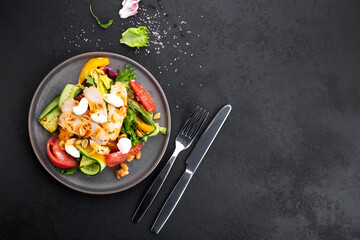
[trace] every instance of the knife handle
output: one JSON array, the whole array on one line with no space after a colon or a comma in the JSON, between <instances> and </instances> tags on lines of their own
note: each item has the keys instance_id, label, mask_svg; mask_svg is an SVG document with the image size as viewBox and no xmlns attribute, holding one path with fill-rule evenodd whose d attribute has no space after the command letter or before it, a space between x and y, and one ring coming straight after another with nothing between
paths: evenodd
<instances>
[{"instance_id":1,"label":"knife handle","mask_svg":"<svg viewBox=\"0 0 360 240\"><path fill-rule=\"evenodd\" d=\"M166 179L179 152L176 148L174 152L160 173L154 181L145 195L139 205L134 214L131 220L135 223L139 222L150 206L157 195L162 186Z\"/></svg>"},{"instance_id":2,"label":"knife handle","mask_svg":"<svg viewBox=\"0 0 360 240\"><path fill-rule=\"evenodd\" d=\"M152 233L158 234L162 228L163 227L178 203L193 175L190 171L186 170L171 193L161 210L154 223L151 229Z\"/></svg>"}]
</instances>

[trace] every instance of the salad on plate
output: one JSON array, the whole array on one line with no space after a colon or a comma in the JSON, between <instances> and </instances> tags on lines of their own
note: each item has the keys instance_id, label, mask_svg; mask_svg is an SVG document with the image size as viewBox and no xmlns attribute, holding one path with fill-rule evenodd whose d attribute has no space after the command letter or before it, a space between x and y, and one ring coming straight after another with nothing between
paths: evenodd
<instances>
[{"instance_id":1,"label":"salad on plate","mask_svg":"<svg viewBox=\"0 0 360 240\"><path fill-rule=\"evenodd\" d=\"M166 134L167 129L158 125L155 120L160 118L160 113L154 113L156 106L148 91L137 81L134 68L126 66L116 74L109 66L108 58L91 58L84 66L80 72L77 84L66 84L60 94L56 96L44 109L38 119L39 123L49 132L54 135L47 142L47 154L55 169L60 173L70 175L79 170L86 175L95 176L107 167L115 168L117 165L121 166L115 170L115 176L119 179L129 174L129 168L125 162L130 162L134 159L141 159L141 150L148 138L160 134Z\"/></svg>"}]
</instances>

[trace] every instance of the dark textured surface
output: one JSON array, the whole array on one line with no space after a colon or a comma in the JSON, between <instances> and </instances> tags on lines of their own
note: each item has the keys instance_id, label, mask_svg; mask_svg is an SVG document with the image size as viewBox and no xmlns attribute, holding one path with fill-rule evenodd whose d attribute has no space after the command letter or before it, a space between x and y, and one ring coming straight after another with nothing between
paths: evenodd
<instances>
[{"instance_id":1,"label":"dark textured surface","mask_svg":"<svg viewBox=\"0 0 360 240\"><path fill-rule=\"evenodd\" d=\"M172 39L159 55L155 53L153 44L148 55L143 48L139 53L118 43L121 33L125 27L134 26L127 20L119 20L117 13L121 1L92 2L93 9L102 21L113 18L115 23L106 30L98 29L88 11L89 1L1 1L0 9L2 93L0 97L2 114L0 128L1 135L0 206L0 239L360 239L360 167L359 156L360 134L359 130L360 108L360 1L284 1L235 0L215 1L163 1L164 9L168 14L165 21L180 26L180 19L187 22L182 25L186 36ZM135 208L160 169L158 168L142 183L122 193L106 196L92 196L79 193L65 187L52 178L40 165L31 148L27 133L27 115L31 98L39 82L51 69L64 60L80 53L101 50L123 54L137 61L152 72L166 92L172 113L172 131L177 132L189 111L198 104L208 107L212 114L227 102L233 105L233 110L167 224L157 238L148 231L159 210L184 169L184 162L190 150L180 155L167 181L154 204L141 222L135 225L130 220ZM80 47L68 42L76 39L83 28L93 43L80 41ZM163 166L174 146L174 133L165 156L159 166ZM178 42L188 54L181 53L174 46ZM153 11L144 0L143 11ZM150 0L156 8L160 9L155 0ZM160 71L166 66L170 67L169 71ZM93 44L99 38L99 44Z\"/></svg>"}]
</instances>

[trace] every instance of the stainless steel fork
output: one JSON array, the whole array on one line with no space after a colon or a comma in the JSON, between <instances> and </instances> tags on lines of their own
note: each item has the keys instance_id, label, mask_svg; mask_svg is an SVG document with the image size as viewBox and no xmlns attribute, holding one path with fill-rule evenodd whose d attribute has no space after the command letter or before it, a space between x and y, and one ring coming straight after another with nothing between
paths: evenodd
<instances>
[{"instance_id":1,"label":"stainless steel fork","mask_svg":"<svg viewBox=\"0 0 360 240\"><path fill-rule=\"evenodd\" d=\"M188 148L191 144L199 132L201 127L205 121L209 113L201 108L197 107L190 117L186 122L178 134L175 140L175 150L174 152L168 161L147 192L140 203L131 220L135 223L139 222L148 209L151 204L157 195L169 173L172 167L175 160L180 152Z\"/></svg>"}]
</instances>

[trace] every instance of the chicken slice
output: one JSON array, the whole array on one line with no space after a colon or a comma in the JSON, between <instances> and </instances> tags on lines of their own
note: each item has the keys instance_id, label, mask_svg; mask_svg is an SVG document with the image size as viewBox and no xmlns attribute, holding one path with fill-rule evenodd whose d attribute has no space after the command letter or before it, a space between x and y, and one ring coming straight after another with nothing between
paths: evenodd
<instances>
[{"instance_id":1,"label":"chicken slice","mask_svg":"<svg viewBox=\"0 0 360 240\"><path fill-rule=\"evenodd\" d=\"M79 103L79 102L73 99L69 99L65 101L61 104L61 111L64 112L72 112L74 107L78 105Z\"/></svg>"},{"instance_id":2,"label":"chicken slice","mask_svg":"<svg viewBox=\"0 0 360 240\"><path fill-rule=\"evenodd\" d=\"M125 106L118 108L117 108L111 104L108 105L109 112L108 116L108 120L109 124L108 123L109 135L109 139L112 141L116 140L120 133L124 118L125 118L127 109L126 107L127 103L127 92L125 87L123 83L119 82L116 82L111 88L110 94L114 94L122 99L125 105Z\"/></svg>"},{"instance_id":3,"label":"chicken slice","mask_svg":"<svg viewBox=\"0 0 360 240\"><path fill-rule=\"evenodd\" d=\"M60 115L58 123L65 130L73 134L81 136L87 136L95 140L99 140L98 143L104 145L108 142L109 138L109 134L100 124L96 123L91 120L89 112L79 116L74 114L73 112L65 112Z\"/></svg>"},{"instance_id":4,"label":"chicken slice","mask_svg":"<svg viewBox=\"0 0 360 240\"><path fill-rule=\"evenodd\" d=\"M105 102L102 95L98 89L92 86L90 87L86 87L84 90L84 95L88 101L88 102L90 109L90 113L100 113L107 117L107 111Z\"/></svg>"},{"instance_id":5,"label":"chicken slice","mask_svg":"<svg viewBox=\"0 0 360 240\"><path fill-rule=\"evenodd\" d=\"M93 139L98 139L103 141L99 141L99 143L103 143L105 145L109 139L109 132L102 127L103 124L99 124L92 121L90 121L91 128L91 132L88 135L89 137Z\"/></svg>"},{"instance_id":6,"label":"chicken slice","mask_svg":"<svg viewBox=\"0 0 360 240\"><path fill-rule=\"evenodd\" d=\"M79 135L80 136L84 136L87 132L91 132L92 125L90 124L91 120L89 114L84 114L80 116L75 115L73 112L63 112L60 116L58 122L59 125L65 130L73 134Z\"/></svg>"},{"instance_id":7,"label":"chicken slice","mask_svg":"<svg viewBox=\"0 0 360 240\"><path fill-rule=\"evenodd\" d=\"M102 95L98 89L92 86L90 87L86 87L84 90L84 95L88 102L89 107L90 111L90 115L94 113L99 113L103 115L107 118L108 116L105 102ZM92 123L92 130L94 137L90 136L91 137L95 139L108 140L109 138L109 129L108 122L105 122L100 124L93 122ZM100 126L103 129L98 130Z\"/></svg>"},{"instance_id":8,"label":"chicken slice","mask_svg":"<svg viewBox=\"0 0 360 240\"><path fill-rule=\"evenodd\" d=\"M99 144L94 140L90 140L90 145L94 150L100 154L105 155L105 154L109 154L110 153L110 149L106 146L103 146Z\"/></svg>"}]
</instances>

